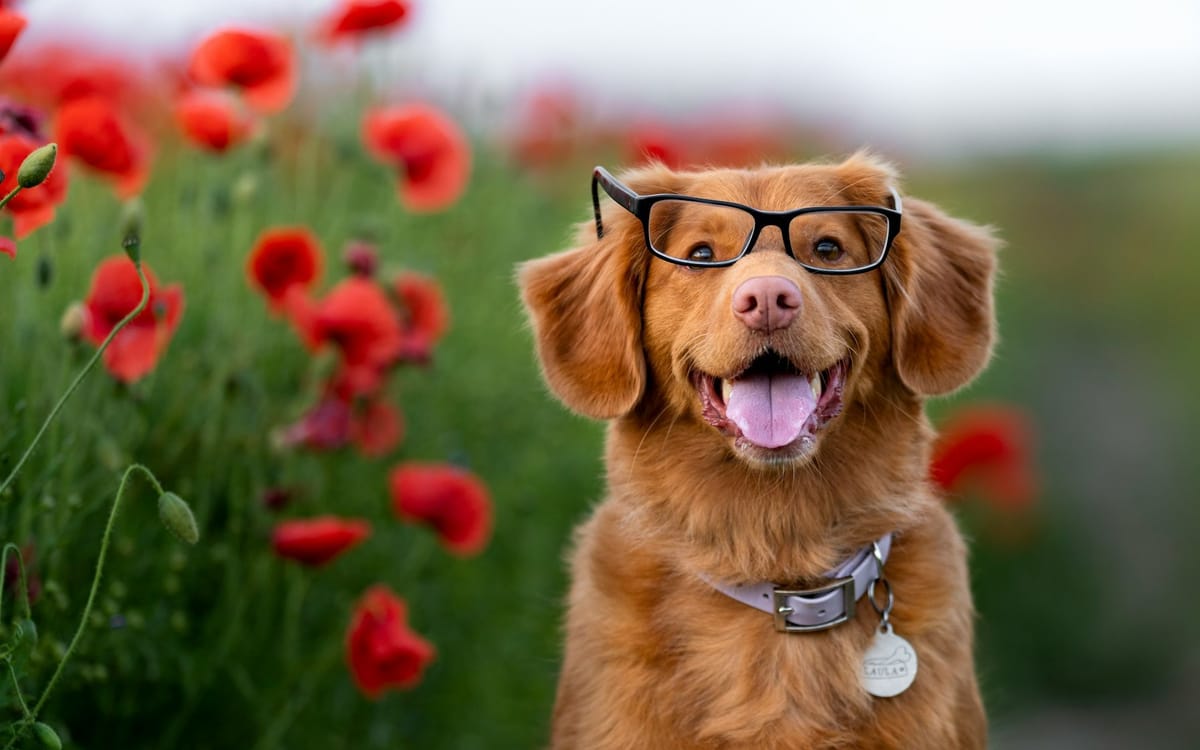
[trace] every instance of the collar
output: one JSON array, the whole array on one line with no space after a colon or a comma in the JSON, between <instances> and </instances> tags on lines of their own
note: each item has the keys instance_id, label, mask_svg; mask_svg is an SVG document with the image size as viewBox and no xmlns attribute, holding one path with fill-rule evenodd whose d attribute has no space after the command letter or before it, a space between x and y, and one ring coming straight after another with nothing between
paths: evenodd
<instances>
[{"instance_id":1,"label":"collar","mask_svg":"<svg viewBox=\"0 0 1200 750\"><path fill-rule=\"evenodd\" d=\"M831 628L853 618L857 601L864 596L871 584L882 575L882 566L889 556L893 534L889 533L861 549L839 567L824 575L832 579L827 585L805 590L780 588L771 582L741 585L722 583L702 576L707 583L728 597L772 615L776 630L782 632L813 632ZM878 562L875 553L876 548L879 552Z\"/></svg>"}]
</instances>

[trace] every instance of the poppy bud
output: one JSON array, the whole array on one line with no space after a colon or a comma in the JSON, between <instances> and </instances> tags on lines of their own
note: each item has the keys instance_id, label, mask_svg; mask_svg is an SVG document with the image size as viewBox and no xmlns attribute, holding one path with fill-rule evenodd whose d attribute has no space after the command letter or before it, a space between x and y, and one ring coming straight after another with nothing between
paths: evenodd
<instances>
[{"instance_id":1,"label":"poppy bud","mask_svg":"<svg viewBox=\"0 0 1200 750\"><path fill-rule=\"evenodd\" d=\"M122 246L129 257L135 264L140 263L140 237L142 232L143 214L143 208L140 199L136 198L126 202L121 216L120 227Z\"/></svg>"},{"instance_id":2,"label":"poppy bud","mask_svg":"<svg viewBox=\"0 0 1200 750\"><path fill-rule=\"evenodd\" d=\"M166 492L159 497L159 513L161 521L179 539L189 544L196 544L199 539L199 530L194 516L188 504L177 495L171 492Z\"/></svg>"},{"instance_id":3,"label":"poppy bud","mask_svg":"<svg viewBox=\"0 0 1200 750\"><path fill-rule=\"evenodd\" d=\"M49 286L53 279L54 267L50 257L42 254L38 259L36 267L36 278L38 286L43 289Z\"/></svg>"},{"instance_id":4,"label":"poppy bud","mask_svg":"<svg viewBox=\"0 0 1200 750\"><path fill-rule=\"evenodd\" d=\"M36 644L38 636L36 627L32 619L23 619L16 622L16 641L23 643L27 642L31 646Z\"/></svg>"},{"instance_id":5,"label":"poppy bud","mask_svg":"<svg viewBox=\"0 0 1200 750\"><path fill-rule=\"evenodd\" d=\"M252 172L245 172L237 178L233 185L232 192L232 196L234 201L239 204L245 204L250 202L254 197L258 191L259 183L258 177Z\"/></svg>"},{"instance_id":6,"label":"poppy bud","mask_svg":"<svg viewBox=\"0 0 1200 750\"><path fill-rule=\"evenodd\" d=\"M367 242L359 241L349 243L344 252L344 261L350 271L355 275L369 278L373 276L378 265L378 256L373 245Z\"/></svg>"},{"instance_id":7,"label":"poppy bud","mask_svg":"<svg viewBox=\"0 0 1200 750\"><path fill-rule=\"evenodd\" d=\"M22 162L18 171L18 183L20 187L26 189L34 187L45 181L56 163L57 146L54 142L40 147L31 152Z\"/></svg>"},{"instance_id":8,"label":"poppy bud","mask_svg":"<svg viewBox=\"0 0 1200 750\"><path fill-rule=\"evenodd\" d=\"M85 322L85 310L84 305L77 301L70 304L64 312L60 320L60 332L65 339L72 341L77 340L81 337Z\"/></svg>"},{"instance_id":9,"label":"poppy bud","mask_svg":"<svg viewBox=\"0 0 1200 750\"><path fill-rule=\"evenodd\" d=\"M62 743L56 732L48 725L42 722L35 722L33 726L33 733L43 747L53 750L61 750Z\"/></svg>"}]
</instances>

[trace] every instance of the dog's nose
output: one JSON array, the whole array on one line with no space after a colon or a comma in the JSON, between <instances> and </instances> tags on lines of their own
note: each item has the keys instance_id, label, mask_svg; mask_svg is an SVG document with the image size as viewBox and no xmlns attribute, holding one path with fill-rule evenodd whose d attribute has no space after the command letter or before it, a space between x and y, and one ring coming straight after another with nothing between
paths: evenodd
<instances>
[{"instance_id":1,"label":"dog's nose","mask_svg":"<svg viewBox=\"0 0 1200 750\"><path fill-rule=\"evenodd\" d=\"M732 308L735 315L750 329L767 333L786 327L794 318L798 312L801 304L801 293L796 284L789 279L779 276L760 276L748 279L738 286L733 295Z\"/></svg>"}]
</instances>

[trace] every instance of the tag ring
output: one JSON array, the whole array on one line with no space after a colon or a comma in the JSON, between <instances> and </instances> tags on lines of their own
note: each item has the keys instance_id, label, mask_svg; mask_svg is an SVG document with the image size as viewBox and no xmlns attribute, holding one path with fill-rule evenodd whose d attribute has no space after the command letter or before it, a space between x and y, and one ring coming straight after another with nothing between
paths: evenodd
<instances>
[{"instance_id":1,"label":"tag ring","mask_svg":"<svg viewBox=\"0 0 1200 750\"><path fill-rule=\"evenodd\" d=\"M889 581L885 578L880 577L871 581L868 588L868 597L872 606L883 622L886 622L894 604L894 597L892 588ZM886 604L881 607L877 602L875 591L875 584L880 581L886 589Z\"/></svg>"}]
</instances>

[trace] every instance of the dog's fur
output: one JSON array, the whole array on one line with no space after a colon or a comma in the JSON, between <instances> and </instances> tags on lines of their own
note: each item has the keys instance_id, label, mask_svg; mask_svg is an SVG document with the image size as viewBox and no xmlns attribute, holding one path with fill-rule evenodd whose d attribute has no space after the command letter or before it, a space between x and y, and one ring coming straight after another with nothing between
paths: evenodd
<instances>
[{"instance_id":1,"label":"dog's fur","mask_svg":"<svg viewBox=\"0 0 1200 750\"><path fill-rule=\"evenodd\" d=\"M987 363L994 336L992 288L997 243L986 230L948 217L931 204L905 196L901 232L882 268L845 277L809 274L784 253L778 229L766 228L752 252L732 267L696 271L651 258L636 218L614 205L605 206L603 239L596 240L594 223L580 225L577 248L523 264L518 277L546 381L556 396L579 414L609 421L606 454L609 495L576 534L564 657L552 728L553 748L974 748L986 745L985 718L973 670L971 603L963 542L951 517L926 483L931 432L922 400L966 385ZM871 698L858 683L862 656L880 620L864 596L854 620L820 633L776 633L771 617L716 592L702 577L734 583L769 582L807 587L826 584L823 574L890 530L896 540L885 571L896 595L892 623L920 656L920 672L911 688L895 698ZM730 377L767 346L814 370L850 357L841 413L819 432L815 449L773 459L762 450L747 449L703 419L695 372ZM840 164L684 172L653 166L626 173L622 180L640 194L675 193L730 200L772 211L815 205L887 205L896 174L873 156L859 153ZM788 327L768 333L752 330L731 313L731 294L744 279L763 275L785 276L801 290L803 307Z\"/></svg>"}]
</instances>

